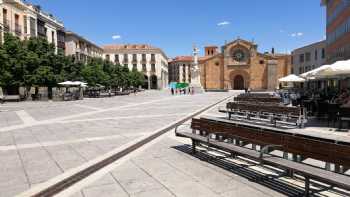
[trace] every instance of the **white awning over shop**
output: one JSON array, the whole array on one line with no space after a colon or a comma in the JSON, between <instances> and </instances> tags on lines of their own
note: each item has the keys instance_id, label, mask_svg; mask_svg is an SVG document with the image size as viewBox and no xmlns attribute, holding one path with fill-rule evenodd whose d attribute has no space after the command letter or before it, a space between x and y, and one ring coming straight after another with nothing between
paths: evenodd
<instances>
[{"instance_id":1,"label":"white awning over shop","mask_svg":"<svg viewBox=\"0 0 350 197\"><path fill-rule=\"evenodd\" d=\"M298 83L305 82L305 79L300 77L293 74L292 74L290 75L289 75L285 77L279 79L279 82L291 82Z\"/></svg>"},{"instance_id":2,"label":"white awning over shop","mask_svg":"<svg viewBox=\"0 0 350 197\"><path fill-rule=\"evenodd\" d=\"M58 82L59 85L64 86L77 86L86 87L87 83L78 81L67 81L59 83Z\"/></svg>"},{"instance_id":3,"label":"white awning over shop","mask_svg":"<svg viewBox=\"0 0 350 197\"><path fill-rule=\"evenodd\" d=\"M302 74L300 76L307 79L315 79L318 72L319 73L321 71L322 71L329 68L331 66L329 65L324 65L322 66L317 68Z\"/></svg>"},{"instance_id":4,"label":"white awning over shop","mask_svg":"<svg viewBox=\"0 0 350 197\"><path fill-rule=\"evenodd\" d=\"M333 64L325 69L318 71L315 75L315 76L320 78L325 77L323 78L335 77L339 77L350 76L350 60L347 60L343 61L339 61Z\"/></svg>"}]
</instances>

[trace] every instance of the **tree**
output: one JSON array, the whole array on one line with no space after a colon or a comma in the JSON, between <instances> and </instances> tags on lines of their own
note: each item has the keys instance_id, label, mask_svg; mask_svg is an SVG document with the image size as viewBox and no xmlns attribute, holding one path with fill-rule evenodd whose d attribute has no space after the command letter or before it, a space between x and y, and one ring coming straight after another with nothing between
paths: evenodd
<instances>
[{"instance_id":1,"label":"tree","mask_svg":"<svg viewBox=\"0 0 350 197\"><path fill-rule=\"evenodd\" d=\"M5 87L17 87L21 86L25 84L24 76L27 74L26 71L26 61L25 59L27 50L23 42L20 41L20 39L10 34L6 33L5 32L4 39L5 41L2 47L2 56L4 65L3 67L2 65L2 69L4 69L5 76L2 80L2 85Z\"/></svg>"},{"instance_id":2,"label":"tree","mask_svg":"<svg viewBox=\"0 0 350 197\"><path fill-rule=\"evenodd\" d=\"M137 87L143 85L143 84L145 80L144 75L140 72L136 71L138 70L133 70L133 71L129 73L130 85L134 87Z\"/></svg>"},{"instance_id":3,"label":"tree","mask_svg":"<svg viewBox=\"0 0 350 197\"><path fill-rule=\"evenodd\" d=\"M33 86L45 86L50 88L55 86L60 82L67 80L74 81L84 81L93 86L100 84L106 87L115 88L121 87L126 88L132 86L136 87L143 84L144 80L144 76L136 70L130 72L127 66L123 66L98 58L90 58L86 64L78 61L72 56L65 56L63 52L58 50L44 38L32 38L23 41L11 34L5 33L5 41L3 45L0 45L0 86L7 88L23 86L29 88Z\"/></svg>"},{"instance_id":4,"label":"tree","mask_svg":"<svg viewBox=\"0 0 350 197\"><path fill-rule=\"evenodd\" d=\"M91 86L96 86L99 84L106 85L109 79L109 77L103 70L103 65L98 64L96 61L93 61L88 64L85 65L82 70L82 74L84 81L88 83Z\"/></svg>"}]
</instances>

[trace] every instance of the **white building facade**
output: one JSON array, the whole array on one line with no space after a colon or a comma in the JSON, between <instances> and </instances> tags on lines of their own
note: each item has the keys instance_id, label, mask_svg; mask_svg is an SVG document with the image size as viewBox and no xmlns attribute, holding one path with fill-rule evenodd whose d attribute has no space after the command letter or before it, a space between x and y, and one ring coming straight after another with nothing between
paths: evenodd
<instances>
[{"instance_id":1,"label":"white building facade","mask_svg":"<svg viewBox=\"0 0 350 197\"><path fill-rule=\"evenodd\" d=\"M67 31L65 34L65 55L68 56L74 56L77 61L80 61L85 63L87 62L89 58L102 58L103 54L103 49L92 42L77 34L73 32Z\"/></svg>"},{"instance_id":2,"label":"white building facade","mask_svg":"<svg viewBox=\"0 0 350 197\"><path fill-rule=\"evenodd\" d=\"M167 57L164 52L160 49L149 45L141 44L130 44L128 45L107 45L102 47L104 51L103 58L117 64L124 66L126 66L131 70L135 69L144 74L145 78L145 82L142 88L149 89L163 89L168 87L168 62Z\"/></svg>"},{"instance_id":3,"label":"white building facade","mask_svg":"<svg viewBox=\"0 0 350 197\"><path fill-rule=\"evenodd\" d=\"M326 62L326 41L321 41L316 43L315 43L296 49L292 51L291 64L292 62L292 73L296 75L299 75L319 67L325 64Z\"/></svg>"},{"instance_id":4,"label":"white building facade","mask_svg":"<svg viewBox=\"0 0 350 197\"><path fill-rule=\"evenodd\" d=\"M31 37L36 37L38 36L47 39L49 43L53 43L57 49L60 48L64 50L65 45L64 42L64 27L63 23L58 20L52 15L41 10L40 6L36 6L28 3L22 0L0 0L0 42L3 43L4 33L11 33L17 36L22 39L27 39Z\"/></svg>"},{"instance_id":5,"label":"white building facade","mask_svg":"<svg viewBox=\"0 0 350 197\"><path fill-rule=\"evenodd\" d=\"M192 56L179 56L169 61L169 82L189 83L191 83L192 78L191 74L192 74L191 70L193 66L193 61L194 61Z\"/></svg>"}]
</instances>

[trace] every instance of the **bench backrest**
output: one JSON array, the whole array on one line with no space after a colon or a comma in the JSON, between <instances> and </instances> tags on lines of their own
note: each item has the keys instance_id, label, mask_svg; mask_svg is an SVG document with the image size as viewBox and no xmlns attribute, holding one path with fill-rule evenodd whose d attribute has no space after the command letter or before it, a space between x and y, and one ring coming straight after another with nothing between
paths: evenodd
<instances>
[{"instance_id":1,"label":"bench backrest","mask_svg":"<svg viewBox=\"0 0 350 197\"><path fill-rule=\"evenodd\" d=\"M232 124L201 118L203 119L193 119L196 125L193 129L204 131L208 134L211 133L223 133L224 136L242 139L250 143L261 145L282 145L284 151L295 154L299 154L306 158L312 158L323 161L333 163L350 167L350 144L344 143L340 144L330 140L314 138L310 136L300 136L271 130L245 126L238 124Z\"/></svg>"},{"instance_id":2,"label":"bench backrest","mask_svg":"<svg viewBox=\"0 0 350 197\"><path fill-rule=\"evenodd\" d=\"M263 102L276 103L280 103L281 101L281 99L277 97L255 97L257 98L253 97L238 97L234 98L235 101L244 102Z\"/></svg>"},{"instance_id":3,"label":"bench backrest","mask_svg":"<svg viewBox=\"0 0 350 197\"><path fill-rule=\"evenodd\" d=\"M302 108L298 107L291 107L276 105L261 104L249 103L245 103L229 102L226 107L227 107L228 110L239 110L255 112L263 112L276 114L291 115L298 116L302 114Z\"/></svg>"}]
</instances>

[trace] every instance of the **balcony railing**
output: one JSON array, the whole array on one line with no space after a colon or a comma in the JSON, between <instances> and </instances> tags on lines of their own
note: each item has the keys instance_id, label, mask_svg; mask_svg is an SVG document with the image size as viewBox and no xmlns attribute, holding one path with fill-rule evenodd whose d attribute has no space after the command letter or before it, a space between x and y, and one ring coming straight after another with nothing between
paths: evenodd
<instances>
[{"instance_id":1,"label":"balcony railing","mask_svg":"<svg viewBox=\"0 0 350 197\"><path fill-rule=\"evenodd\" d=\"M138 63L137 62L137 59L133 59L132 62L134 64Z\"/></svg>"},{"instance_id":2,"label":"balcony railing","mask_svg":"<svg viewBox=\"0 0 350 197\"><path fill-rule=\"evenodd\" d=\"M151 64L155 64L156 62L156 60L155 59L151 59Z\"/></svg>"},{"instance_id":3,"label":"balcony railing","mask_svg":"<svg viewBox=\"0 0 350 197\"><path fill-rule=\"evenodd\" d=\"M129 60L128 59L124 59L123 62L123 64L128 64Z\"/></svg>"},{"instance_id":4,"label":"balcony railing","mask_svg":"<svg viewBox=\"0 0 350 197\"><path fill-rule=\"evenodd\" d=\"M65 49L65 42L59 41L57 43L57 47L63 49Z\"/></svg>"},{"instance_id":5,"label":"balcony railing","mask_svg":"<svg viewBox=\"0 0 350 197\"><path fill-rule=\"evenodd\" d=\"M16 35L20 36L22 33L22 28L19 24L15 24L15 31Z\"/></svg>"},{"instance_id":6,"label":"balcony railing","mask_svg":"<svg viewBox=\"0 0 350 197\"><path fill-rule=\"evenodd\" d=\"M3 21L4 30L5 32L9 32L10 30L10 24L9 20L5 19L3 19L4 23Z\"/></svg>"}]
</instances>

